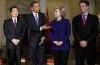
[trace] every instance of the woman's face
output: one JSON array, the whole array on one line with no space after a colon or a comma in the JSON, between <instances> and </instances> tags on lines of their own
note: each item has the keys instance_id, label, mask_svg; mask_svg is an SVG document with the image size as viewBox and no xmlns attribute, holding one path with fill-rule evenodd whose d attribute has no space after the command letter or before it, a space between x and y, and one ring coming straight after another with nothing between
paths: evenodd
<instances>
[{"instance_id":1,"label":"woman's face","mask_svg":"<svg viewBox=\"0 0 100 65\"><path fill-rule=\"evenodd\" d=\"M61 16L61 11L59 9L55 9L54 15L56 19L57 18Z\"/></svg>"}]
</instances>

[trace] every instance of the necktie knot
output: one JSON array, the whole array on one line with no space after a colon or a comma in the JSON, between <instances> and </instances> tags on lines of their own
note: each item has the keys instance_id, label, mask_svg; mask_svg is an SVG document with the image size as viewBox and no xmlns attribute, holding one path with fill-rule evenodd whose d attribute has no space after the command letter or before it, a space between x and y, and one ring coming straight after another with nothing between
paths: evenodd
<instances>
[{"instance_id":1,"label":"necktie knot","mask_svg":"<svg viewBox=\"0 0 100 65\"><path fill-rule=\"evenodd\" d=\"M14 23L16 23L16 19L14 19Z\"/></svg>"}]
</instances>

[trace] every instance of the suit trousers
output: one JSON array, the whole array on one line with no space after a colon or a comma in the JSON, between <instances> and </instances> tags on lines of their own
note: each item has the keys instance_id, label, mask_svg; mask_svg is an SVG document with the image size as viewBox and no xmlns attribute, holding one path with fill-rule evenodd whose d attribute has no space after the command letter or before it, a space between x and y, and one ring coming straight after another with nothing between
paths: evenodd
<instances>
[{"instance_id":1,"label":"suit trousers","mask_svg":"<svg viewBox=\"0 0 100 65\"><path fill-rule=\"evenodd\" d=\"M37 46L33 45L33 47L31 44L29 51L30 49L29 53L30 51L30 58L32 62L32 65L45 65L46 62L45 57L45 52L44 45L35 45Z\"/></svg>"},{"instance_id":2,"label":"suit trousers","mask_svg":"<svg viewBox=\"0 0 100 65\"><path fill-rule=\"evenodd\" d=\"M76 65L84 65L84 61L87 60L88 64L89 65L95 65L96 59L96 54L95 56L96 52L96 48L94 47L88 47L84 48L80 47L77 47L76 50Z\"/></svg>"},{"instance_id":3,"label":"suit trousers","mask_svg":"<svg viewBox=\"0 0 100 65\"><path fill-rule=\"evenodd\" d=\"M69 51L60 50L62 51L56 50L57 51L53 50L54 63L54 65L67 65L68 58L69 56Z\"/></svg>"},{"instance_id":4,"label":"suit trousers","mask_svg":"<svg viewBox=\"0 0 100 65\"><path fill-rule=\"evenodd\" d=\"M8 57L8 65L16 65L14 64L19 65L21 64L21 50L20 46L15 46L15 48L11 49L7 49Z\"/></svg>"}]
</instances>

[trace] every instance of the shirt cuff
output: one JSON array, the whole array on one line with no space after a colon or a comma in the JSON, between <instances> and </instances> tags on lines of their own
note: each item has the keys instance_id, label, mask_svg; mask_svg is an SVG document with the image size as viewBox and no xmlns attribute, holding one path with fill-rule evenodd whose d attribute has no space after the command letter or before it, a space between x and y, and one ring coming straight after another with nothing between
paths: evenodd
<instances>
[{"instance_id":1,"label":"shirt cuff","mask_svg":"<svg viewBox=\"0 0 100 65\"><path fill-rule=\"evenodd\" d=\"M42 28L40 26L40 31L42 31Z\"/></svg>"}]
</instances>

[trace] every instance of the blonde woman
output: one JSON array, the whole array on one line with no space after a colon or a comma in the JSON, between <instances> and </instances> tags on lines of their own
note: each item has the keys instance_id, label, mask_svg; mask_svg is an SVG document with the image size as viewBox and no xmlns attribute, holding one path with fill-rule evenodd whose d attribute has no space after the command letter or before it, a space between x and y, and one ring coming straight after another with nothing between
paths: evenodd
<instances>
[{"instance_id":1,"label":"blonde woman","mask_svg":"<svg viewBox=\"0 0 100 65\"><path fill-rule=\"evenodd\" d=\"M54 60L54 65L67 65L68 55L69 57L70 43L69 37L70 35L70 25L69 20L64 18L63 13L64 13L64 9L62 8L55 8L54 14L55 18L51 23L50 26L51 26L50 35L51 48L53 52Z\"/></svg>"}]
</instances>

